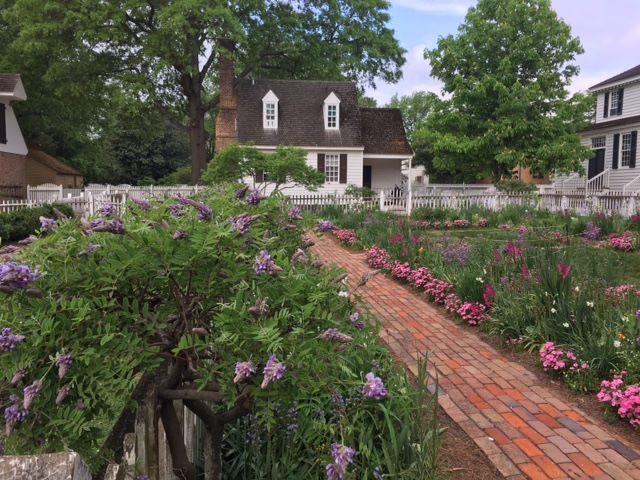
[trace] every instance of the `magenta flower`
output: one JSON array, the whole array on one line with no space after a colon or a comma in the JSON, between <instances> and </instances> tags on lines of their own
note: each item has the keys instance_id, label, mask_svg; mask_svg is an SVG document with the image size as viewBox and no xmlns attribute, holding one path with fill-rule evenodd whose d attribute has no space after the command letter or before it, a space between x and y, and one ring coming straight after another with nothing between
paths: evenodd
<instances>
[{"instance_id":1,"label":"magenta flower","mask_svg":"<svg viewBox=\"0 0 640 480\"><path fill-rule=\"evenodd\" d=\"M282 379L287 371L286 367L283 363L279 362L276 356L273 353L268 360L263 372L264 377L261 386L262 390L266 388L273 383Z\"/></svg>"},{"instance_id":2,"label":"magenta flower","mask_svg":"<svg viewBox=\"0 0 640 480\"><path fill-rule=\"evenodd\" d=\"M245 362L237 362L235 368L235 375L233 381L236 384L240 383L244 383L252 377L256 372L256 368L252 361L247 361Z\"/></svg>"},{"instance_id":3,"label":"magenta flower","mask_svg":"<svg viewBox=\"0 0 640 480\"><path fill-rule=\"evenodd\" d=\"M559 272L563 280L567 280L571 274L572 268L570 265L562 263L561 263L557 265L558 272Z\"/></svg>"},{"instance_id":4,"label":"magenta flower","mask_svg":"<svg viewBox=\"0 0 640 480\"><path fill-rule=\"evenodd\" d=\"M461 305L457 312L469 325L474 326L481 324L487 317L486 314L486 308L483 304L475 302L468 302Z\"/></svg>"},{"instance_id":5,"label":"magenta flower","mask_svg":"<svg viewBox=\"0 0 640 480\"><path fill-rule=\"evenodd\" d=\"M377 377L373 372L369 372L366 376L367 381L365 383L362 389L362 393L366 398L371 399L380 400L385 399L388 395L388 393L381 378Z\"/></svg>"},{"instance_id":6,"label":"magenta flower","mask_svg":"<svg viewBox=\"0 0 640 480\"><path fill-rule=\"evenodd\" d=\"M484 303L487 308L490 308L492 305L496 295L496 291L490 283L485 286L485 290L483 294L483 299Z\"/></svg>"}]
</instances>

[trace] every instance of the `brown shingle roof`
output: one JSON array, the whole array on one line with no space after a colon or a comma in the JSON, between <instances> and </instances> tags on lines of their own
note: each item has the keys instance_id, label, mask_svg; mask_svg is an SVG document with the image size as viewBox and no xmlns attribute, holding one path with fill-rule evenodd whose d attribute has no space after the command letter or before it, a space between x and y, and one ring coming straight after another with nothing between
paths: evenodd
<instances>
[{"instance_id":1,"label":"brown shingle roof","mask_svg":"<svg viewBox=\"0 0 640 480\"><path fill-rule=\"evenodd\" d=\"M70 166L64 163L50 155L42 151L35 149L30 148L27 155L30 158L52 169L58 173L68 175L82 176L82 174Z\"/></svg>"},{"instance_id":2,"label":"brown shingle roof","mask_svg":"<svg viewBox=\"0 0 640 480\"><path fill-rule=\"evenodd\" d=\"M608 128L613 127L623 126L638 123L640 123L640 115L636 115L634 116L626 117L604 122L595 123L590 125L581 130L583 132L587 132L600 130Z\"/></svg>"},{"instance_id":3,"label":"brown shingle roof","mask_svg":"<svg viewBox=\"0 0 640 480\"><path fill-rule=\"evenodd\" d=\"M363 145L360 136L360 112L357 105L357 93L355 84L351 82L302 81L298 80L243 79L238 82L236 89L238 108L237 126L238 138L241 143L253 143L257 145L317 146L330 147L358 147ZM278 98L278 129L273 131L263 129L262 107L262 99L271 89ZM328 131L324 129L323 103L332 91L340 100L340 127L338 131Z\"/></svg>"},{"instance_id":4,"label":"brown shingle roof","mask_svg":"<svg viewBox=\"0 0 640 480\"><path fill-rule=\"evenodd\" d=\"M614 76L603 81L589 88L591 90L595 89L612 83L621 81L638 76L640 76L640 64L634 67Z\"/></svg>"},{"instance_id":5,"label":"brown shingle roof","mask_svg":"<svg viewBox=\"0 0 640 480\"><path fill-rule=\"evenodd\" d=\"M379 154L404 154L409 156L414 155L406 137L401 110L394 108L360 108L361 124L361 135L364 146L364 153Z\"/></svg>"},{"instance_id":6,"label":"brown shingle roof","mask_svg":"<svg viewBox=\"0 0 640 480\"><path fill-rule=\"evenodd\" d=\"M14 92L16 86L20 80L20 75L16 74L0 74L0 92L10 93Z\"/></svg>"}]
</instances>

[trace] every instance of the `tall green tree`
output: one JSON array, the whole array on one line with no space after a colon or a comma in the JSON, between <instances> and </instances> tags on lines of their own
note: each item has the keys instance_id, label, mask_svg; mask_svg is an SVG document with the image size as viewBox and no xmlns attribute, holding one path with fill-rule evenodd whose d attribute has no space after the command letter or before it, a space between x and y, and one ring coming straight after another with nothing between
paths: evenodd
<instances>
[{"instance_id":1,"label":"tall green tree","mask_svg":"<svg viewBox=\"0 0 640 480\"><path fill-rule=\"evenodd\" d=\"M198 179L205 167L209 151L207 126L218 105L216 64L221 55L232 55L236 61L238 76L266 76L278 78L352 79L364 84L374 84L376 77L391 82L399 78L404 54L388 25L388 0L336 0L328 2L317 0L224 0L114 0L107 2L96 0L13 0L10 6L11 16L16 23L18 41L23 29L37 34L28 39L33 49L44 48L38 41L47 42L46 33L72 23L75 37L55 44L61 47L77 45L81 53L102 57L110 69L107 83L126 89L137 98L152 103L189 135L194 179Z\"/></svg>"},{"instance_id":2,"label":"tall green tree","mask_svg":"<svg viewBox=\"0 0 640 480\"><path fill-rule=\"evenodd\" d=\"M405 128L409 141L413 144L416 139L418 133L425 128L426 120L433 110L435 106L440 100L438 96L431 92L419 91L411 94L402 96L394 95L390 100L388 106L392 108L397 108L401 110Z\"/></svg>"},{"instance_id":3,"label":"tall green tree","mask_svg":"<svg viewBox=\"0 0 640 480\"><path fill-rule=\"evenodd\" d=\"M574 58L583 51L579 38L572 36L570 27L557 16L549 0L479 0L476 7L470 9L457 34L440 39L435 49L424 52L431 64L432 75L444 82L444 92L451 97L437 105L423 132L423 139L433 147L435 168L446 172L461 171L468 181L491 175L495 180L509 174L516 165L531 167L536 174L554 170L562 172L580 170L582 161L590 156L590 152L580 145L578 131L586 122L592 105L591 99L581 94L570 96L567 88L571 80L579 71Z\"/></svg>"}]
</instances>

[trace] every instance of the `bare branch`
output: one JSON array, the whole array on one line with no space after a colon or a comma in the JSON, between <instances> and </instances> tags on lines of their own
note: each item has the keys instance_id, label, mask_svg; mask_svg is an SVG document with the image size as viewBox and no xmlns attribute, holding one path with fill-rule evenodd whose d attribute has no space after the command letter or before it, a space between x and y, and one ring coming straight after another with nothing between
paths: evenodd
<instances>
[{"instance_id":1,"label":"bare branch","mask_svg":"<svg viewBox=\"0 0 640 480\"><path fill-rule=\"evenodd\" d=\"M208 401L220 404L224 402L224 396L218 392L204 391L185 389L179 390L161 390L158 394L159 397L167 400L195 400Z\"/></svg>"}]
</instances>

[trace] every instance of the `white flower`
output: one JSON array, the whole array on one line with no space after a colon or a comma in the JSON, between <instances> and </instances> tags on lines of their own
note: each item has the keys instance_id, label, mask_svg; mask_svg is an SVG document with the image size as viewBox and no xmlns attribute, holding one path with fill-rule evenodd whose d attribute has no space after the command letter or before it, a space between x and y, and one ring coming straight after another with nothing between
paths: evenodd
<instances>
[{"instance_id":1,"label":"white flower","mask_svg":"<svg viewBox=\"0 0 640 480\"><path fill-rule=\"evenodd\" d=\"M552 312L553 314L557 313L557 310L555 308L551 308L550 312L551 310L551 314Z\"/></svg>"},{"instance_id":2,"label":"white flower","mask_svg":"<svg viewBox=\"0 0 640 480\"><path fill-rule=\"evenodd\" d=\"M620 348L621 346L621 342L618 340L616 340L613 342L613 346L616 348Z\"/></svg>"},{"instance_id":3,"label":"white flower","mask_svg":"<svg viewBox=\"0 0 640 480\"><path fill-rule=\"evenodd\" d=\"M476 277L476 281L480 282L478 283L482 283L484 282L482 277Z\"/></svg>"},{"instance_id":4,"label":"white flower","mask_svg":"<svg viewBox=\"0 0 640 480\"><path fill-rule=\"evenodd\" d=\"M483 274L486 275L487 273L486 269L483 268Z\"/></svg>"},{"instance_id":5,"label":"white flower","mask_svg":"<svg viewBox=\"0 0 640 480\"><path fill-rule=\"evenodd\" d=\"M592 301L587 301L586 304L588 307L593 308L594 308L594 302Z\"/></svg>"},{"instance_id":6,"label":"white flower","mask_svg":"<svg viewBox=\"0 0 640 480\"><path fill-rule=\"evenodd\" d=\"M577 294L580 290L580 287L576 285L574 288L574 290Z\"/></svg>"},{"instance_id":7,"label":"white flower","mask_svg":"<svg viewBox=\"0 0 640 480\"><path fill-rule=\"evenodd\" d=\"M622 316L621 319L624 323L627 323L629 321L629 317L627 316Z\"/></svg>"},{"instance_id":8,"label":"white flower","mask_svg":"<svg viewBox=\"0 0 640 480\"><path fill-rule=\"evenodd\" d=\"M349 297L349 293L346 291L340 291L338 294L338 296L345 298Z\"/></svg>"},{"instance_id":9,"label":"white flower","mask_svg":"<svg viewBox=\"0 0 640 480\"><path fill-rule=\"evenodd\" d=\"M564 326L562 327L569 328L570 324L567 322L566 322L562 324Z\"/></svg>"}]
</instances>

